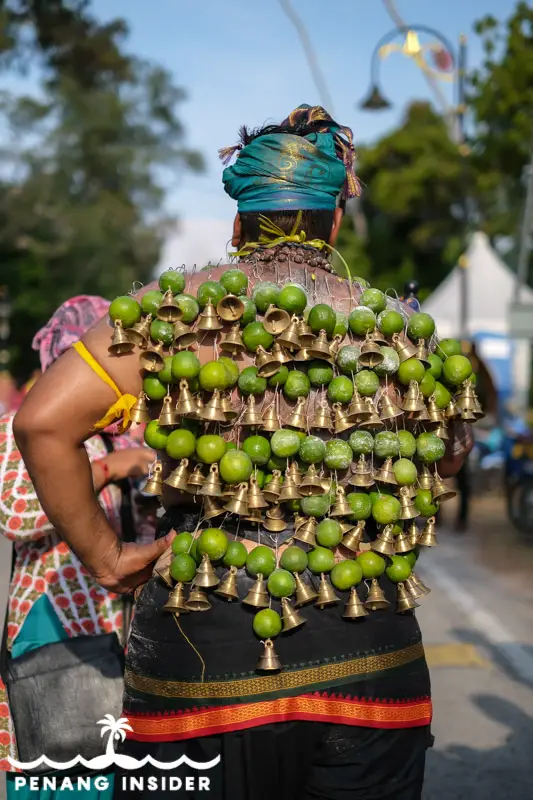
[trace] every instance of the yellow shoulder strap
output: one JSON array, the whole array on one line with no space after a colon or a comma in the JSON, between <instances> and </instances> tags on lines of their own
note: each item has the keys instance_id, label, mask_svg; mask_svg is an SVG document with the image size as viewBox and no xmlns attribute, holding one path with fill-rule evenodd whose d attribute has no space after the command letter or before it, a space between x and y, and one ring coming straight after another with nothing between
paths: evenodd
<instances>
[{"instance_id":1,"label":"yellow shoulder strap","mask_svg":"<svg viewBox=\"0 0 533 800\"><path fill-rule=\"evenodd\" d=\"M95 423L93 430L103 430L116 420L122 420L118 432L123 433L131 426L131 411L137 400L132 394L123 394L111 377L88 350L83 343L79 341L73 344L73 348L93 370L115 393L118 399L108 410L102 419Z\"/></svg>"}]
</instances>

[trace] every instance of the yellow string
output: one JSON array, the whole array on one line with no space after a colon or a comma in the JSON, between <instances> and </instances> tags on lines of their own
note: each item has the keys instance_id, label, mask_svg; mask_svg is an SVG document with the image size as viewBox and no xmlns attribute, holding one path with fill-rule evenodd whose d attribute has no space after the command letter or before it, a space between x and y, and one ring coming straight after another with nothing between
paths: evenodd
<instances>
[{"instance_id":1,"label":"yellow string","mask_svg":"<svg viewBox=\"0 0 533 800\"><path fill-rule=\"evenodd\" d=\"M202 657L199 652L191 641L187 636L183 630L179 622L178 616L175 614L172 615L178 628L180 632L186 641L190 646L198 657L202 665L201 678L201 683L205 682L204 681L206 666L204 661Z\"/></svg>"}]
</instances>

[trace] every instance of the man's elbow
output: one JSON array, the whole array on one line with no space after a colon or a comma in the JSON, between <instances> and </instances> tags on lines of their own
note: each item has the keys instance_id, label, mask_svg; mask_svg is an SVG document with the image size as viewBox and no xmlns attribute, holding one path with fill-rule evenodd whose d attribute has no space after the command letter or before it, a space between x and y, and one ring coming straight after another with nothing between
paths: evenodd
<instances>
[{"instance_id":1,"label":"man's elbow","mask_svg":"<svg viewBox=\"0 0 533 800\"><path fill-rule=\"evenodd\" d=\"M23 457L30 443L35 443L41 438L46 437L49 432L49 427L43 415L38 412L23 405L16 414L13 421L13 432L16 443Z\"/></svg>"}]
</instances>

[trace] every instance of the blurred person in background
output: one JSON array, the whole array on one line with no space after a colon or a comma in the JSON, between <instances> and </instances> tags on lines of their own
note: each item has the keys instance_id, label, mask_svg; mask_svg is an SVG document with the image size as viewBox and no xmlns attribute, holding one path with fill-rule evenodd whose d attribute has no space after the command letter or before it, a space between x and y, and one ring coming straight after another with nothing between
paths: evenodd
<instances>
[{"instance_id":1,"label":"blurred person in background","mask_svg":"<svg viewBox=\"0 0 533 800\"><path fill-rule=\"evenodd\" d=\"M40 647L72 637L116 632L121 639L125 625L123 600L116 594L97 585L65 542L61 540L43 512L13 436L14 411L0 418L0 533L13 542L13 561L4 644L13 658ZM139 505L132 481L146 476L154 454L140 445L131 434L113 435L107 429L87 440L85 446L91 467L94 490L109 523L118 536L126 536L125 525L132 527L127 538L149 542L155 535L155 519L146 514L147 504ZM78 296L64 303L34 339L33 348L39 352L43 372L49 368L63 352L82 337L107 311L109 302L100 297ZM6 756L16 757L16 745L6 689L0 686L0 769L7 771L7 797L30 795L29 786L15 790L14 776ZM86 795L91 798L112 793L112 781L108 792L99 792L94 788Z\"/></svg>"}]
</instances>

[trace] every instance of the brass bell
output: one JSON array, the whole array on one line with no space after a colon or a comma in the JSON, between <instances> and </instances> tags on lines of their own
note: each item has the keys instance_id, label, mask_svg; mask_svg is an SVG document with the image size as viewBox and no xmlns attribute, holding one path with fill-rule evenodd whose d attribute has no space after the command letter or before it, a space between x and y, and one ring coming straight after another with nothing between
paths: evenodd
<instances>
[{"instance_id":1,"label":"brass bell","mask_svg":"<svg viewBox=\"0 0 533 800\"><path fill-rule=\"evenodd\" d=\"M377 328L372 332L367 335L375 342L380 345L386 346L390 346L389 340L380 332L378 328Z\"/></svg>"},{"instance_id":2,"label":"brass bell","mask_svg":"<svg viewBox=\"0 0 533 800\"><path fill-rule=\"evenodd\" d=\"M173 332L174 340L174 345L181 350L189 347L198 340L198 335L187 325L180 321L179 321L174 324Z\"/></svg>"},{"instance_id":3,"label":"brass bell","mask_svg":"<svg viewBox=\"0 0 533 800\"><path fill-rule=\"evenodd\" d=\"M255 364L257 368L257 373L259 377L267 378L270 377L279 371L280 365L276 358L270 353L265 350L262 346L258 346L256 351Z\"/></svg>"},{"instance_id":4,"label":"brass bell","mask_svg":"<svg viewBox=\"0 0 533 800\"><path fill-rule=\"evenodd\" d=\"M219 346L222 351L230 353L234 357L245 351L246 348L243 342L239 324L237 323L232 326L230 330L221 341Z\"/></svg>"},{"instance_id":5,"label":"brass bell","mask_svg":"<svg viewBox=\"0 0 533 800\"><path fill-rule=\"evenodd\" d=\"M373 368L380 365L384 361L384 356L378 344L371 338L367 335L361 347L359 359L359 364L364 367Z\"/></svg>"},{"instance_id":6,"label":"brass bell","mask_svg":"<svg viewBox=\"0 0 533 800\"><path fill-rule=\"evenodd\" d=\"M445 410L445 416L446 420L451 421L449 420L457 419L460 415L460 410L452 399Z\"/></svg>"},{"instance_id":7,"label":"brass bell","mask_svg":"<svg viewBox=\"0 0 533 800\"><path fill-rule=\"evenodd\" d=\"M174 584L171 575L170 570L170 566L159 568L156 566L154 569L154 571L157 575L169 588L173 588Z\"/></svg>"},{"instance_id":8,"label":"brass bell","mask_svg":"<svg viewBox=\"0 0 533 800\"><path fill-rule=\"evenodd\" d=\"M190 476L188 470L188 459L182 459L179 465L170 475L165 481L166 484L177 490L183 491L187 491L187 487Z\"/></svg>"},{"instance_id":9,"label":"brass bell","mask_svg":"<svg viewBox=\"0 0 533 800\"><path fill-rule=\"evenodd\" d=\"M195 413L194 417L198 419L202 418L201 416L204 410L205 406L204 402L200 395L196 395L195 400ZM217 403L222 409L222 401L218 399Z\"/></svg>"},{"instance_id":10,"label":"brass bell","mask_svg":"<svg viewBox=\"0 0 533 800\"><path fill-rule=\"evenodd\" d=\"M383 394L380 400L380 418L384 421L397 418L403 415L403 411L395 404L388 394Z\"/></svg>"},{"instance_id":11,"label":"brass bell","mask_svg":"<svg viewBox=\"0 0 533 800\"><path fill-rule=\"evenodd\" d=\"M307 416L304 409L307 401L305 397L298 397L296 406L285 424L289 427L295 428L303 431L307 430Z\"/></svg>"},{"instance_id":12,"label":"brass bell","mask_svg":"<svg viewBox=\"0 0 533 800\"><path fill-rule=\"evenodd\" d=\"M295 362L303 362L311 360L311 357L307 349L300 349L293 355L291 360Z\"/></svg>"},{"instance_id":13,"label":"brass bell","mask_svg":"<svg viewBox=\"0 0 533 800\"><path fill-rule=\"evenodd\" d=\"M304 524L300 525L294 533L293 538L298 541L311 546L316 546L316 538L315 533L317 525L316 519L313 517L309 517Z\"/></svg>"},{"instance_id":14,"label":"brass bell","mask_svg":"<svg viewBox=\"0 0 533 800\"><path fill-rule=\"evenodd\" d=\"M349 599L345 606L342 616L345 619L356 619L368 616L368 612L363 603L358 596L356 588L351 587Z\"/></svg>"},{"instance_id":15,"label":"brass bell","mask_svg":"<svg viewBox=\"0 0 533 800\"><path fill-rule=\"evenodd\" d=\"M237 322L243 315L245 310L245 306L242 300L238 297L229 293L219 301L216 307L216 312L221 319L227 322Z\"/></svg>"},{"instance_id":16,"label":"brass bell","mask_svg":"<svg viewBox=\"0 0 533 800\"><path fill-rule=\"evenodd\" d=\"M287 311L278 308L274 305L270 305L264 315L263 321L263 325L266 331L272 335L277 336L287 329L291 322L291 318Z\"/></svg>"},{"instance_id":17,"label":"brass bell","mask_svg":"<svg viewBox=\"0 0 533 800\"><path fill-rule=\"evenodd\" d=\"M296 512L294 515L294 521L293 526L295 531L296 531L304 524L305 524L307 518L303 516L300 515Z\"/></svg>"},{"instance_id":18,"label":"brass bell","mask_svg":"<svg viewBox=\"0 0 533 800\"><path fill-rule=\"evenodd\" d=\"M413 549L410 539L409 535L402 530L400 534L396 537L395 544L395 554L401 554L409 552Z\"/></svg>"},{"instance_id":19,"label":"brass bell","mask_svg":"<svg viewBox=\"0 0 533 800\"><path fill-rule=\"evenodd\" d=\"M299 469L297 461L292 461L288 468L288 473L291 477L295 485L299 488L302 482L303 478L302 474Z\"/></svg>"},{"instance_id":20,"label":"brass bell","mask_svg":"<svg viewBox=\"0 0 533 800\"><path fill-rule=\"evenodd\" d=\"M460 411L468 410L473 411L475 404L475 399L473 387L471 383L468 381L462 385L461 391L455 400L456 404Z\"/></svg>"},{"instance_id":21,"label":"brass bell","mask_svg":"<svg viewBox=\"0 0 533 800\"><path fill-rule=\"evenodd\" d=\"M224 509L219 504L216 500L211 497L206 496L204 501L202 518L206 521L226 513Z\"/></svg>"},{"instance_id":22,"label":"brass bell","mask_svg":"<svg viewBox=\"0 0 533 800\"><path fill-rule=\"evenodd\" d=\"M387 458L379 470L374 474L375 482L388 484L393 485L398 485L392 468L392 458Z\"/></svg>"},{"instance_id":23,"label":"brass bell","mask_svg":"<svg viewBox=\"0 0 533 800\"><path fill-rule=\"evenodd\" d=\"M222 329L223 325L219 319L211 300L208 301L203 310L199 316L196 328L199 331L214 331Z\"/></svg>"},{"instance_id":24,"label":"brass bell","mask_svg":"<svg viewBox=\"0 0 533 800\"><path fill-rule=\"evenodd\" d=\"M386 609L390 604L386 598L376 578L374 578L371 583L371 587L364 603L365 608L371 611L374 611Z\"/></svg>"},{"instance_id":25,"label":"brass bell","mask_svg":"<svg viewBox=\"0 0 533 800\"><path fill-rule=\"evenodd\" d=\"M215 389L209 401L201 410L198 415L203 420L209 422L225 422L226 418L219 390Z\"/></svg>"},{"instance_id":26,"label":"brass bell","mask_svg":"<svg viewBox=\"0 0 533 800\"><path fill-rule=\"evenodd\" d=\"M240 516L246 516L248 513L247 497L248 489L248 484L244 482L239 484L235 493L224 506L225 510Z\"/></svg>"},{"instance_id":27,"label":"brass bell","mask_svg":"<svg viewBox=\"0 0 533 800\"><path fill-rule=\"evenodd\" d=\"M329 431L333 430L333 424L330 410L328 406L320 405L316 409L314 418L310 426L313 429L329 430Z\"/></svg>"},{"instance_id":28,"label":"brass bell","mask_svg":"<svg viewBox=\"0 0 533 800\"><path fill-rule=\"evenodd\" d=\"M117 319L114 324L114 331L111 343L108 349L109 353L113 355L120 355L134 351L134 344L128 337L127 333L125 332L121 321Z\"/></svg>"},{"instance_id":29,"label":"brass bell","mask_svg":"<svg viewBox=\"0 0 533 800\"><path fill-rule=\"evenodd\" d=\"M262 523L264 528L270 532L280 532L286 529L287 525L283 511L278 504L276 504L266 512L266 518Z\"/></svg>"},{"instance_id":30,"label":"brass bell","mask_svg":"<svg viewBox=\"0 0 533 800\"><path fill-rule=\"evenodd\" d=\"M203 474L201 465L197 465L193 473L191 474L187 483L186 491L191 494L196 495L200 489L203 485L205 478Z\"/></svg>"},{"instance_id":31,"label":"brass bell","mask_svg":"<svg viewBox=\"0 0 533 800\"><path fill-rule=\"evenodd\" d=\"M336 604L341 601L336 595L333 587L327 578L325 574L322 573L318 592L318 596L315 605L320 609Z\"/></svg>"},{"instance_id":32,"label":"brass bell","mask_svg":"<svg viewBox=\"0 0 533 800\"><path fill-rule=\"evenodd\" d=\"M372 415L372 410L363 400L359 392L355 390L347 412L348 417L356 422L359 422L367 418Z\"/></svg>"},{"instance_id":33,"label":"brass bell","mask_svg":"<svg viewBox=\"0 0 533 800\"><path fill-rule=\"evenodd\" d=\"M413 579L412 575L403 582L405 588L414 599L417 599L425 595L424 594Z\"/></svg>"},{"instance_id":34,"label":"brass bell","mask_svg":"<svg viewBox=\"0 0 533 800\"><path fill-rule=\"evenodd\" d=\"M398 613L403 613L409 610L419 607L419 605L413 596L405 586L403 582L397 584L397 605L396 609Z\"/></svg>"},{"instance_id":35,"label":"brass bell","mask_svg":"<svg viewBox=\"0 0 533 800\"><path fill-rule=\"evenodd\" d=\"M335 335L332 342L329 348L332 362L336 361L343 339L342 335Z\"/></svg>"},{"instance_id":36,"label":"brass bell","mask_svg":"<svg viewBox=\"0 0 533 800\"><path fill-rule=\"evenodd\" d=\"M193 581L194 586L202 588L213 588L219 585L219 580L212 565L208 555L204 553L201 563L197 569L195 577Z\"/></svg>"},{"instance_id":37,"label":"brass bell","mask_svg":"<svg viewBox=\"0 0 533 800\"><path fill-rule=\"evenodd\" d=\"M433 482L433 477L430 471L426 465L422 465L421 470L418 476L418 482L421 489L427 490L431 490Z\"/></svg>"},{"instance_id":38,"label":"brass bell","mask_svg":"<svg viewBox=\"0 0 533 800\"><path fill-rule=\"evenodd\" d=\"M161 320L170 323L174 323L180 320L183 315L184 314L174 298L172 290L168 289L163 296L163 298L157 309L157 317Z\"/></svg>"},{"instance_id":39,"label":"brass bell","mask_svg":"<svg viewBox=\"0 0 533 800\"><path fill-rule=\"evenodd\" d=\"M197 494L207 497L220 497L222 494L222 488L219 475L219 469L218 464L214 463L209 467L209 475Z\"/></svg>"},{"instance_id":40,"label":"brass bell","mask_svg":"<svg viewBox=\"0 0 533 800\"><path fill-rule=\"evenodd\" d=\"M342 546L353 552L359 552L361 548L361 543L364 537L365 531L365 520L360 520L355 527L348 531L344 536L342 540Z\"/></svg>"},{"instance_id":41,"label":"brass bell","mask_svg":"<svg viewBox=\"0 0 533 800\"><path fill-rule=\"evenodd\" d=\"M190 417L196 415L196 405L193 394L190 391L188 383L186 379L181 379L179 385L179 389L180 389L176 406L176 415Z\"/></svg>"},{"instance_id":42,"label":"brass bell","mask_svg":"<svg viewBox=\"0 0 533 800\"><path fill-rule=\"evenodd\" d=\"M433 433L444 441L449 440L449 435L446 422L442 422L434 429Z\"/></svg>"},{"instance_id":43,"label":"brass bell","mask_svg":"<svg viewBox=\"0 0 533 800\"><path fill-rule=\"evenodd\" d=\"M371 465L367 461L365 455L361 455L359 458L355 468L349 480L349 483L360 488L364 488L372 486L375 481L373 471Z\"/></svg>"},{"instance_id":44,"label":"brass bell","mask_svg":"<svg viewBox=\"0 0 533 800\"><path fill-rule=\"evenodd\" d=\"M279 501L284 502L301 499L300 493L291 476L288 470L285 474L285 479L282 487L280 496Z\"/></svg>"},{"instance_id":45,"label":"brass bell","mask_svg":"<svg viewBox=\"0 0 533 800\"><path fill-rule=\"evenodd\" d=\"M437 500L441 503L446 501L455 497L457 493L446 485L436 471L433 480L432 491L433 499Z\"/></svg>"},{"instance_id":46,"label":"brass bell","mask_svg":"<svg viewBox=\"0 0 533 800\"><path fill-rule=\"evenodd\" d=\"M212 606L205 592L199 587L193 586L186 604L187 610L194 612L202 612L210 610Z\"/></svg>"},{"instance_id":47,"label":"brass bell","mask_svg":"<svg viewBox=\"0 0 533 800\"><path fill-rule=\"evenodd\" d=\"M254 395L250 395L247 400L245 413L240 421L241 426L253 427L262 425L262 417L260 411L256 408L256 404Z\"/></svg>"},{"instance_id":48,"label":"brass bell","mask_svg":"<svg viewBox=\"0 0 533 800\"><path fill-rule=\"evenodd\" d=\"M141 424L150 422L151 417L150 416L147 401L147 397L142 391L138 396L137 400L131 411L131 419L133 423Z\"/></svg>"},{"instance_id":49,"label":"brass bell","mask_svg":"<svg viewBox=\"0 0 533 800\"><path fill-rule=\"evenodd\" d=\"M383 530L379 532L377 538L371 542L371 549L376 552L387 556L391 556L395 554L395 548L394 525L390 524L385 526Z\"/></svg>"},{"instance_id":50,"label":"brass bell","mask_svg":"<svg viewBox=\"0 0 533 800\"><path fill-rule=\"evenodd\" d=\"M260 509L250 510L248 516L245 516L243 519L249 522L258 525L262 525L264 528L264 520Z\"/></svg>"},{"instance_id":51,"label":"brass bell","mask_svg":"<svg viewBox=\"0 0 533 800\"><path fill-rule=\"evenodd\" d=\"M401 513L399 518L402 520L409 520L418 517L420 512L414 506L410 492L409 487L403 486L400 490Z\"/></svg>"},{"instance_id":52,"label":"brass bell","mask_svg":"<svg viewBox=\"0 0 533 800\"><path fill-rule=\"evenodd\" d=\"M425 585L421 579L412 571L410 578L415 585L424 596L430 593L431 589Z\"/></svg>"},{"instance_id":53,"label":"brass bell","mask_svg":"<svg viewBox=\"0 0 533 800\"><path fill-rule=\"evenodd\" d=\"M348 522L340 520L338 521L343 536L348 533L354 530L356 526L353 522Z\"/></svg>"},{"instance_id":54,"label":"brass bell","mask_svg":"<svg viewBox=\"0 0 533 800\"><path fill-rule=\"evenodd\" d=\"M379 429L384 427L384 424L377 412L371 397L365 397L364 402L367 408L368 415L359 421L359 427L365 429Z\"/></svg>"},{"instance_id":55,"label":"brass bell","mask_svg":"<svg viewBox=\"0 0 533 800\"><path fill-rule=\"evenodd\" d=\"M461 419L465 422L474 422L478 419L477 418L475 414L472 410L468 409L464 409L461 413Z\"/></svg>"},{"instance_id":56,"label":"brass bell","mask_svg":"<svg viewBox=\"0 0 533 800\"><path fill-rule=\"evenodd\" d=\"M330 513L330 517L334 517L351 515L353 512L349 502L347 500L345 495L345 491L343 487L339 486L336 490L336 501Z\"/></svg>"},{"instance_id":57,"label":"brass bell","mask_svg":"<svg viewBox=\"0 0 533 800\"><path fill-rule=\"evenodd\" d=\"M264 487L263 494L266 500L271 503L277 502L281 493L282 481L281 472L278 470L273 470L272 476L272 480Z\"/></svg>"},{"instance_id":58,"label":"brass bell","mask_svg":"<svg viewBox=\"0 0 533 800\"><path fill-rule=\"evenodd\" d=\"M397 332L392 337L393 344L399 356L401 363L411 358L416 357L417 350L408 339L403 340Z\"/></svg>"},{"instance_id":59,"label":"brass bell","mask_svg":"<svg viewBox=\"0 0 533 800\"><path fill-rule=\"evenodd\" d=\"M357 424L353 419L351 420L343 409L341 404L337 402L333 404L334 418L334 424L335 432L340 433L353 427Z\"/></svg>"},{"instance_id":60,"label":"brass bell","mask_svg":"<svg viewBox=\"0 0 533 800\"><path fill-rule=\"evenodd\" d=\"M475 407L473 408L473 412L477 420L481 420L482 419L486 416L481 404L477 396L478 395L474 395L475 403Z\"/></svg>"},{"instance_id":61,"label":"brass bell","mask_svg":"<svg viewBox=\"0 0 533 800\"><path fill-rule=\"evenodd\" d=\"M184 613L189 613L189 610L186 605L187 600L184 585L180 581L170 593L166 603L163 607L163 611L179 614Z\"/></svg>"},{"instance_id":62,"label":"brass bell","mask_svg":"<svg viewBox=\"0 0 533 800\"><path fill-rule=\"evenodd\" d=\"M164 397L161 411L158 418L158 424L163 427L175 427L179 423L173 407L172 397L168 395Z\"/></svg>"},{"instance_id":63,"label":"brass bell","mask_svg":"<svg viewBox=\"0 0 533 800\"><path fill-rule=\"evenodd\" d=\"M285 633L301 627L307 620L300 615L291 604L287 597L281 598L283 629L281 631Z\"/></svg>"},{"instance_id":64,"label":"brass bell","mask_svg":"<svg viewBox=\"0 0 533 800\"><path fill-rule=\"evenodd\" d=\"M407 391L403 399L402 408L405 411L412 412L423 411L426 407L417 382L411 380Z\"/></svg>"},{"instance_id":65,"label":"brass bell","mask_svg":"<svg viewBox=\"0 0 533 800\"><path fill-rule=\"evenodd\" d=\"M298 325L298 334L300 346L304 349L312 345L315 339L315 335L311 329L304 320L301 320Z\"/></svg>"},{"instance_id":66,"label":"brass bell","mask_svg":"<svg viewBox=\"0 0 533 800\"><path fill-rule=\"evenodd\" d=\"M163 468L161 463L157 462L151 471L150 476L142 490L144 494L159 496L163 495L163 481L162 476Z\"/></svg>"},{"instance_id":67,"label":"brass bell","mask_svg":"<svg viewBox=\"0 0 533 800\"><path fill-rule=\"evenodd\" d=\"M329 344L328 343L327 334L325 330L321 330L319 334L315 339L312 345L307 348L308 356L314 359L319 359L327 361L328 363L332 363Z\"/></svg>"},{"instance_id":68,"label":"brass bell","mask_svg":"<svg viewBox=\"0 0 533 800\"><path fill-rule=\"evenodd\" d=\"M430 517L427 521L425 526L420 535L417 544L420 546L430 547L433 546L437 546L438 542L435 531L435 517Z\"/></svg>"},{"instance_id":69,"label":"brass bell","mask_svg":"<svg viewBox=\"0 0 533 800\"><path fill-rule=\"evenodd\" d=\"M281 428L275 402L264 411L262 417L261 427L263 431L270 432L274 432Z\"/></svg>"},{"instance_id":70,"label":"brass bell","mask_svg":"<svg viewBox=\"0 0 533 800\"><path fill-rule=\"evenodd\" d=\"M277 360L278 364L285 364L293 360L285 351L281 346L278 341L275 341L273 345L271 353L273 357Z\"/></svg>"},{"instance_id":71,"label":"brass bell","mask_svg":"<svg viewBox=\"0 0 533 800\"><path fill-rule=\"evenodd\" d=\"M422 363L426 369L431 367L431 363L428 358L428 354L424 339L420 338L417 343L416 349L416 353L415 358L422 362Z\"/></svg>"},{"instance_id":72,"label":"brass bell","mask_svg":"<svg viewBox=\"0 0 533 800\"><path fill-rule=\"evenodd\" d=\"M164 368L163 348L163 344L159 341L157 344L148 346L147 350L142 353L139 360L139 364L142 369L147 372L154 373L160 372Z\"/></svg>"},{"instance_id":73,"label":"brass bell","mask_svg":"<svg viewBox=\"0 0 533 800\"><path fill-rule=\"evenodd\" d=\"M268 507L268 504L264 497L262 492L258 485L256 477L250 477L249 486L247 497L247 503L249 510L259 509Z\"/></svg>"},{"instance_id":74,"label":"brass bell","mask_svg":"<svg viewBox=\"0 0 533 800\"><path fill-rule=\"evenodd\" d=\"M315 466L314 465L310 465L306 474L302 479L300 486L298 487L301 495L305 497L322 495L324 493L322 485Z\"/></svg>"},{"instance_id":75,"label":"brass bell","mask_svg":"<svg viewBox=\"0 0 533 800\"><path fill-rule=\"evenodd\" d=\"M300 345L298 333L298 327L299 321L298 317L294 315L291 319L289 326L277 337L277 343L284 348L290 351L296 351L300 349Z\"/></svg>"},{"instance_id":76,"label":"brass bell","mask_svg":"<svg viewBox=\"0 0 533 800\"><path fill-rule=\"evenodd\" d=\"M235 566L231 566L229 571L223 579L219 586L215 591L215 595L222 597L230 602L234 600L239 600L239 596L237 588L237 582L236 578L237 574L237 569Z\"/></svg>"},{"instance_id":77,"label":"brass bell","mask_svg":"<svg viewBox=\"0 0 533 800\"><path fill-rule=\"evenodd\" d=\"M440 424L444 422L444 415L442 411L438 408L436 401L435 395L433 393L429 398L427 404L427 409L429 417L430 422L436 424Z\"/></svg>"},{"instance_id":78,"label":"brass bell","mask_svg":"<svg viewBox=\"0 0 533 800\"><path fill-rule=\"evenodd\" d=\"M152 319L152 315L148 314L130 328L126 330L127 337L133 344L139 347L145 347L150 339L150 331Z\"/></svg>"},{"instance_id":79,"label":"brass bell","mask_svg":"<svg viewBox=\"0 0 533 800\"><path fill-rule=\"evenodd\" d=\"M267 672L278 671L282 669L282 666L276 653L274 647L274 645L271 639L267 639L264 643L262 655L256 667L256 671Z\"/></svg>"},{"instance_id":80,"label":"brass bell","mask_svg":"<svg viewBox=\"0 0 533 800\"><path fill-rule=\"evenodd\" d=\"M247 605L257 608L267 608L270 603L269 595L265 585L265 583L263 575L259 574L254 584L242 602Z\"/></svg>"},{"instance_id":81,"label":"brass bell","mask_svg":"<svg viewBox=\"0 0 533 800\"><path fill-rule=\"evenodd\" d=\"M415 522L412 521L407 530L407 536L412 549L417 545L420 534L419 530Z\"/></svg>"},{"instance_id":82,"label":"brass bell","mask_svg":"<svg viewBox=\"0 0 533 800\"><path fill-rule=\"evenodd\" d=\"M226 421L231 422L239 416L239 412L234 409L232 402L231 392L225 393L221 396L221 404L222 410L225 416Z\"/></svg>"},{"instance_id":83,"label":"brass bell","mask_svg":"<svg viewBox=\"0 0 533 800\"><path fill-rule=\"evenodd\" d=\"M298 573L294 573L294 576L296 584L296 593L294 605L295 608L299 608L312 602L318 598L318 595L311 585L304 581L302 577Z\"/></svg>"}]
</instances>

